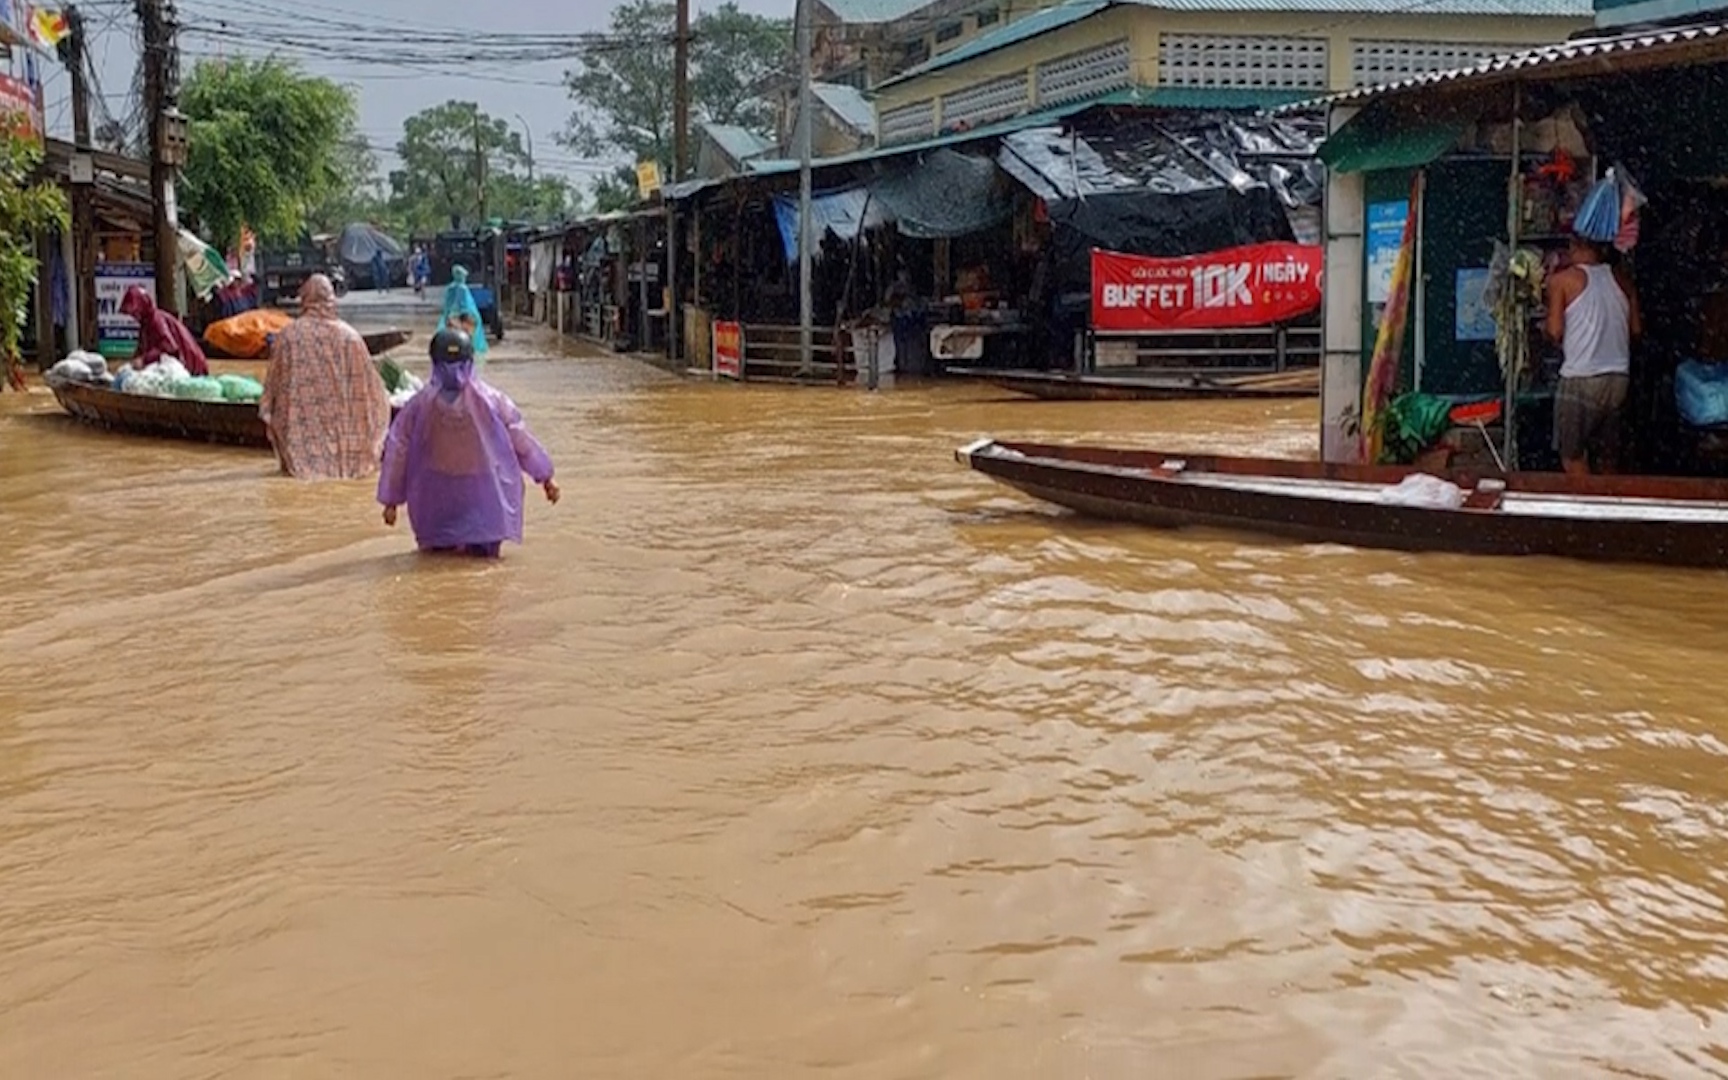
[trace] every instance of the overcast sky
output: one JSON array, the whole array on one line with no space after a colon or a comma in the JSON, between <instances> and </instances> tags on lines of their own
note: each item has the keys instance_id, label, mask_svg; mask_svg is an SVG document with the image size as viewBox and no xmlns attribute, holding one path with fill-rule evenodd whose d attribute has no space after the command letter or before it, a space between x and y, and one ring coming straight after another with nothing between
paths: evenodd
<instances>
[{"instance_id":1,"label":"overcast sky","mask_svg":"<svg viewBox=\"0 0 1728 1080\"><path fill-rule=\"evenodd\" d=\"M394 27L471 31L477 38L489 33L580 33L606 30L613 0L368 0L364 4L348 0L177 0L181 22L190 29L181 38L185 71L202 54L267 51L257 43L225 44L210 35L225 24L255 38L303 13L306 18L352 23L375 35L373 43L363 43L359 33L342 58L311 55L304 49L286 52L310 69L354 85L358 90L362 131L380 151L395 146L403 119L426 107L451 99L476 101L484 111L531 130L538 168L585 183L602 165L584 161L555 141L570 113L569 99L559 84L565 64L479 64L454 58L434 71L412 70L390 62L390 50L382 45ZM123 119L128 109L136 57L134 38L136 23L130 0L82 0L109 112ZM69 138L68 81L58 63L44 65L46 115L51 132ZM792 0L740 0L740 7L761 13L791 16ZM692 0L693 14L719 0ZM379 155L384 168L392 166L388 152Z\"/></svg>"}]
</instances>

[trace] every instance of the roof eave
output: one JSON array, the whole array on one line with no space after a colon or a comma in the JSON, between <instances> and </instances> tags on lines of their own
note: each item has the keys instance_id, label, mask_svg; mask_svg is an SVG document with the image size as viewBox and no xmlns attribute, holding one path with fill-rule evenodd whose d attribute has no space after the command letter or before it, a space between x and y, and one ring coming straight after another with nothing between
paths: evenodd
<instances>
[{"instance_id":1,"label":"roof eave","mask_svg":"<svg viewBox=\"0 0 1728 1080\"><path fill-rule=\"evenodd\" d=\"M1379 86L1358 88L1287 106L1279 111L1307 108L1359 107L1375 102L1429 95L1450 96L1529 79L1552 80L1625 74L1676 66L1708 58L1728 61L1728 24L1714 23L1594 37L1510 53L1471 67L1433 73Z\"/></svg>"}]
</instances>

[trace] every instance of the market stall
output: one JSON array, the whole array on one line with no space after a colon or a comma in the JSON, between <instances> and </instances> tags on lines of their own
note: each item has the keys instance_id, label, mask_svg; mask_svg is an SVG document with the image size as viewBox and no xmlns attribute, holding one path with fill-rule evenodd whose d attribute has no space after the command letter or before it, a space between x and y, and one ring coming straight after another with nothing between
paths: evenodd
<instances>
[{"instance_id":1,"label":"market stall","mask_svg":"<svg viewBox=\"0 0 1728 1080\"><path fill-rule=\"evenodd\" d=\"M1418 454L1437 465L1519 469L1556 469L1554 415L1562 359L1546 309L1547 284L1582 257L1573 236L1586 233L1586 254L1625 278L1643 314L1644 334L1633 342L1628 394L1617 422L1625 452L1603 469L1686 474L1723 472L1728 376L1728 292L1720 269L1728 239L1728 136L1692 118L1719 115L1728 100L1728 30L1712 24L1567 43L1396 87L1347 94L1333 102L1332 135L1321 152L1331 169L1326 274L1332 290L1327 313L1324 453L1328 460L1407 460Z\"/></svg>"}]
</instances>

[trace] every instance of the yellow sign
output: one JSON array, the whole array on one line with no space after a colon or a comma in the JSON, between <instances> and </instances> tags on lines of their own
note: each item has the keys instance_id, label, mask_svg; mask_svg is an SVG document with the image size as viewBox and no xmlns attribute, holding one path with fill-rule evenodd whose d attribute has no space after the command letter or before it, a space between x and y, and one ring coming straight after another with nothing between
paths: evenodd
<instances>
[{"instance_id":1,"label":"yellow sign","mask_svg":"<svg viewBox=\"0 0 1728 1080\"><path fill-rule=\"evenodd\" d=\"M636 167L639 195L641 199L647 200L660 190L662 184L659 166L656 161L639 162Z\"/></svg>"}]
</instances>

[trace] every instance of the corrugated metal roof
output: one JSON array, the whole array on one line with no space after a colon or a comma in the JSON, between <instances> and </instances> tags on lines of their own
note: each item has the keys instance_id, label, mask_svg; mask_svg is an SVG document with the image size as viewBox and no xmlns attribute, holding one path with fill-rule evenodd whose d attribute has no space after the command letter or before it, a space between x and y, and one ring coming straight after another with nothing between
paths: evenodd
<instances>
[{"instance_id":1,"label":"corrugated metal roof","mask_svg":"<svg viewBox=\"0 0 1728 1080\"><path fill-rule=\"evenodd\" d=\"M856 88L846 85L827 83L812 83L811 91L832 113L858 131L871 135L876 133L876 112L871 102Z\"/></svg>"},{"instance_id":2,"label":"corrugated metal roof","mask_svg":"<svg viewBox=\"0 0 1728 1080\"><path fill-rule=\"evenodd\" d=\"M1610 65L1637 56L1659 61L1664 52L1687 53L1702 51L1728 61L1728 24L1712 23L1620 35L1583 38L1494 57L1472 66L1448 71L1429 73L1392 83L1356 89L1323 99L1315 104L1353 105L1392 95L1440 85L1503 82L1528 73L1559 75L1577 73L1578 69L1600 69L1603 74L1611 73ZM1688 54L1688 61L1700 58Z\"/></svg>"},{"instance_id":3,"label":"corrugated metal roof","mask_svg":"<svg viewBox=\"0 0 1728 1080\"><path fill-rule=\"evenodd\" d=\"M1126 105L1149 103L1150 91L1123 91L1102 98L1076 102L970 129L916 141L891 145L812 161L812 168L819 169L858 164L991 138L1037 126L1047 125L1094 107L1113 104ZM678 202L702 191L736 181L739 177L688 181L662 187L662 198ZM798 160L759 158L746 163L746 175L764 177L781 176L799 171Z\"/></svg>"},{"instance_id":4,"label":"corrugated metal roof","mask_svg":"<svg viewBox=\"0 0 1728 1080\"><path fill-rule=\"evenodd\" d=\"M1191 12L1322 13L1331 14L1428 16L1432 15L1573 18L1590 19L1593 15L1592 0L1419 0L1413 3L1406 0L1124 0L1144 6L1165 10Z\"/></svg>"},{"instance_id":5,"label":"corrugated metal roof","mask_svg":"<svg viewBox=\"0 0 1728 1080\"><path fill-rule=\"evenodd\" d=\"M1592 0L1417 0L1416 4L1405 0L1067 0L979 36L883 83L890 85L928 74L1061 28L1115 6L1137 6L1170 11L1210 13L1223 12L1367 15L1490 16L1589 19L1593 13Z\"/></svg>"},{"instance_id":6,"label":"corrugated metal roof","mask_svg":"<svg viewBox=\"0 0 1728 1080\"><path fill-rule=\"evenodd\" d=\"M907 17L938 1L936 0L817 0L844 23L859 24L874 24L891 22Z\"/></svg>"},{"instance_id":7,"label":"corrugated metal roof","mask_svg":"<svg viewBox=\"0 0 1728 1080\"><path fill-rule=\"evenodd\" d=\"M712 139L735 162L744 162L774 149L773 142L744 127L704 122L701 126L702 131Z\"/></svg>"},{"instance_id":8,"label":"corrugated metal roof","mask_svg":"<svg viewBox=\"0 0 1728 1080\"><path fill-rule=\"evenodd\" d=\"M1040 126L1046 126L1093 108L1109 106L1187 108L1236 108L1272 105L1282 92L1218 88L1155 88L1122 90L1095 98L1077 101L970 129L905 143L899 143L813 161L813 169L857 164L997 137ZM795 159L757 158L745 164L746 175L768 177L795 173L800 165ZM674 202L739 179L731 178L689 181L662 188L663 197Z\"/></svg>"}]
</instances>

